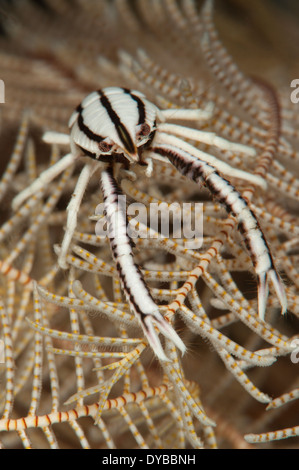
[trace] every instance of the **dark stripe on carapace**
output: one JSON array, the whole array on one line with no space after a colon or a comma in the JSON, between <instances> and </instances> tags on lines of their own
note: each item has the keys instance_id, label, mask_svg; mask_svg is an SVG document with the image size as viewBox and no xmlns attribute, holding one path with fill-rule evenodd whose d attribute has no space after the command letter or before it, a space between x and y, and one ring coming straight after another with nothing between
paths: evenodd
<instances>
[{"instance_id":1,"label":"dark stripe on carapace","mask_svg":"<svg viewBox=\"0 0 299 470\"><path fill-rule=\"evenodd\" d=\"M104 139L105 138L101 136L97 134L96 134L92 131L90 129L84 122L82 113L83 111L81 104L76 109L79 114L77 122L78 122L78 126L81 131L91 140L98 142L102 142Z\"/></svg>"},{"instance_id":2,"label":"dark stripe on carapace","mask_svg":"<svg viewBox=\"0 0 299 470\"><path fill-rule=\"evenodd\" d=\"M146 115L145 110L145 106L143 101L137 96L132 93L129 89L125 88L123 88L123 91L128 94L129 94L132 99L136 101L138 107L138 111L139 115L138 125L144 124L145 122Z\"/></svg>"},{"instance_id":3,"label":"dark stripe on carapace","mask_svg":"<svg viewBox=\"0 0 299 470\"><path fill-rule=\"evenodd\" d=\"M124 154L113 153L111 154L106 155L102 154L97 154L89 151L78 145L77 145L80 149L82 152L82 156L87 156L93 159L98 161L110 163L113 162L122 163L127 169L129 168L129 164L128 160L125 156Z\"/></svg>"},{"instance_id":4,"label":"dark stripe on carapace","mask_svg":"<svg viewBox=\"0 0 299 470\"><path fill-rule=\"evenodd\" d=\"M98 95L99 93L101 103L105 108L111 120L114 124L119 137L125 148L129 153L135 153L136 149L131 137L126 128L121 121L118 115L113 108L109 100L102 90L98 90Z\"/></svg>"},{"instance_id":5,"label":"dark stripe on carapace","mask_svg":"<svg viewBox=\"0 0 299 470\"><path fill-rule=\"evenodd\" d=\"M93 159L98 160L97 155L94 153L89 151L78 145L77 146L82 152L82 156L87 156Z\"/></svg>"}]
</instances>

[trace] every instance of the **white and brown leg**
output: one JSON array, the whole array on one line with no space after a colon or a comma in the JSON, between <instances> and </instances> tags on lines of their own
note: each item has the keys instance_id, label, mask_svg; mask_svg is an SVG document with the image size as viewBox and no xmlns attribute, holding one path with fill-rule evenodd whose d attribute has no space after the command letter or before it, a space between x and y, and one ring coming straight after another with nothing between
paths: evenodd
<instances>
[{"instance_id":1,"label":"white and brown leg","mask_svg":"<svg viewBox=\"0 0 299 470\"><path fill-rule=\"evenodd\" d=\"M45 185L52 181L53 179L61 173L76 160L77 156L74 156L71 152L60 159L57 163L46 170L40 174L38 178L29 186L26 188L13 199L12 204L13 209L15 210L28 198L43 187ZM49 131L51 132L45 132L43 136L43 141L50 144L66 145L70 145L70 138L69 134L65 134L56 132Z\"/></svg>"},{"instance_id":2,"label":"white and brown leg","mask_svg":"<svg viewBox=\"0 0 299 470\"><path fill-rule=\"evenodd\" d=\"M214 167L203 161L196 159L190 154L174 146L168 145L160 145L152 148L152 151L169 159L172 164L183 174L197 183L203 182L211 192L225 207L228 213L232 213L236 217L247 248L250 254L258 279L258 307L260 319L264 319L268 292L268 281L271 279L282 308L282 314L287 310L287 302L284 288L281 280L275 268L269 247L257 220L254 214L250 209L246 201L232 185L227 180L220 176Z\"/></svg>"},{"instance_id":3,"label":"white and brown leg","mask_svg":"<svg viewBox=\"0 0 299 470\"><path fill-rule=\"evenodd\" d=\"M80 174L73 193L70 201L67 208L67 221L64 238L63 239L59 256L58 261L59 266L63 269L67 269L66 257L71 243L74 232L77 226L77 217L78 213L82 200L84 194L87 186L93 174L98 168L98 162L91 161L84 166Z\"/></svg>"},{"instance_id":4,"label":"white and brown leg","mask_svg":"<svg viewBox=\"0 0 299 470\"><path fill-rule=\"evenodd\" d=\"M112 253L114 258L122 287L129 305L131 309L139 320L150 345L160 360L167 361L168 359L165 354L155 329L155 324L161 333L171 340L184 353L186 349L184 344L173 328L163 317L154 301L138 267L134 262L132 247L132 242L128 234L128 223L126 213L126 207L124 199L119 197L122 193L115 180L113 174L113 170L111 166L101 173L101 184L104 200L104 205L106 213L108 232Z\"/></svg>"},{"instance_id":5,"label":"white and brown leg","mask_svg":"<svg viewBox=\"0 0 299 470\"><path fill-rule=\"evenodd\" d=\"M152 146L163 144L171 145L183 150L193 156L213 166L219 170L223 174L228 176L237 178L248 181L265 189L267 188L267 184L265 180L259 176L250 173L236 168L231 167L230 165L209 154L198 149L192 145L177 137L168 133L160 132L161 126L157 131Z\"/></svg>"},{"instance_id":6,"label":"white and brown leg","mask_svg":"<svg viewBox=\"0 0 299 470\"><path fill-rule=\"evenodd\" d=\"M69 153L63 157L59 160L52 166L47 169L41 173L37 179L35 180L15 197L12 202L12 207L14 211L27 199L42 188L53 180L57 176L75 162L78 157L73 155L72 153Z\"/></svg>"}]
</instances>

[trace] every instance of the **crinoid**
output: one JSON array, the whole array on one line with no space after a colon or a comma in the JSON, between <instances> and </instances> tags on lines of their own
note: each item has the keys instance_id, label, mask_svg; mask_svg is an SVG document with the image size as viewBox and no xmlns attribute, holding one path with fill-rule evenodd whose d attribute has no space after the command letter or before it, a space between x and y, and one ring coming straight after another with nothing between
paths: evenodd
<instances>
[{"instance_id":1,"label":"crinoid","mask_svg":"<svg viewBox=\"0 0 299 470\"><path fill-rule=\"evenodd\" d=\"M4 26L8 38L1 40L6 101L1 110L6 139L13 133L16 146L4 141L10 159L0 182L2 208L0 235L1 342L4 352L1 404L0 432L2 447L165 448L250 448L260 442L275 448L277 440L289 437L289 447L299 434L285 405L298 399L298 383L295 378L298 343L296 325L299 310L298 235L298 115L286 92L280 91L262 79L248 78L235 63L220 40L213 22L213 1L207 0L200 11L193 0L152 0L104 2L83 1L71 6L66 2L51 0L40 9L32 2L16 2L12 18L8 9ZM200 217L203 233L192 232L191 240L182 229L184 219L193 226ZM136 209L146 215L142 219L134 217ZM151 224L154 207L157 225Z\"/></svg>"}]
</instances>

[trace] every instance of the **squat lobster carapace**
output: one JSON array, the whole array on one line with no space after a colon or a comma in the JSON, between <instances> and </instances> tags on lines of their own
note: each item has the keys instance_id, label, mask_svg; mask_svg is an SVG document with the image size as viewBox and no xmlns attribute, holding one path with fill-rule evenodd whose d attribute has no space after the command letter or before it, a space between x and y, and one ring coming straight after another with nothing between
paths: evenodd
<instances>
[{"instance_id":1,"label":"squat lobster carapace","mask_svg":"<svg viewBox=\"0 0 299 470\"><path fill-rule=\"evenodd\" d=\"M256 218L245 200L227 179L222 177L219 173L247 180L264 188L266 184L262 178L234 168L188 143L183 138L206 143L220 148L254 156L254 150L246 146L232 143L211 133L173 124L165 123L166 119L179 119L183 116L185 120L197 121L209 117L200 110L181 110L171 113L159 109L139 92L117 87L111 87L93 92L87 96L75 110L69 121L70 136L50 132L45 134L45 140L50 143L70 143L71 152L54 165L45 171L28 187L13 200L13 208L17 208L20 204L37 190L49 182L80 157L89 157L78 179L73 195L67 209L68 214L66 229L58 260L60 268L67 269L66 258L77 223L77 216L84 193L91 177L97 170L101 170L101 185L104 198L109 232L115 234L110 236L110 245L124 292L130 307L139 320L150 345L161 360L167 360L156 331L155 326L184 353L186 348L182 341L170 324L164 319L154 301L138 267L134 262L131 241L127 233L127 221L125 208L119 205L117 195L121 192L113 174L113 164L117 162L123 163L127 166L136 164L145 165L147 177L151 175L152 161L158 159L171 162L182 174L197 183L203 183L237 220L258 277L259 317L264 320L268 290L268 281L270 277L282 307L282 314L288 309L283 285L274 265L270 250ZM116 229L115 220L119 222Z\"/></svg>"}]
</instances>

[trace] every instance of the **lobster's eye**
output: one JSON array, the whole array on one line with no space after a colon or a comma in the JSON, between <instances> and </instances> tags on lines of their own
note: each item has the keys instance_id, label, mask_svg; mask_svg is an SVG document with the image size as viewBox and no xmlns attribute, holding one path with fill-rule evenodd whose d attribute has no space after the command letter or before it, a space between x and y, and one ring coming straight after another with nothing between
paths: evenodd
<instances>
[{"instance_id":1,"label":"lobster's eye","mask_svg":"<svg viewBox=\"0 0 299 470\"><path fill-rule=\"evenodd\" d=\"M145 123L144 122L141 126L139 134L139 136L146 136L150 134L151 130L150 126L148 125L150 124Z\"/></svg>"},{"instance_id":2,"label":"lobster's eye","mask_svg":"<svg viewBox=\"0 0 299 470\"><path fill-rule=\"evenodd\" d=\"M100 152L105 153L109 152L111 150L112 146L112 144L110 144L104 141L103 141L98 144L98 149L99 147Z\"/></svg>"}]
</instances>

